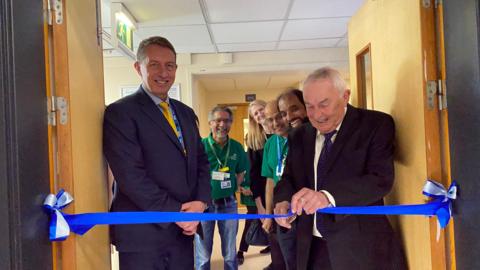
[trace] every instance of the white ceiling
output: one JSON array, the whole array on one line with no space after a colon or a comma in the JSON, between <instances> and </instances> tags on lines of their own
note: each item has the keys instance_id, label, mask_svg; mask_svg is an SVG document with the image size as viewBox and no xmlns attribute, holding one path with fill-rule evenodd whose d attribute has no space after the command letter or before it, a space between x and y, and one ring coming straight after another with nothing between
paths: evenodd
<instances>
[{"instance_id":1,"label":"white ceiling","mask_svg":"<svg viewBox=\"0 0 480 270\"><path fill-rule=\"evenodd\" d=\"M282 71L260 72L234 73L229 73L210 75L196 75L196 79L198 79L203 86L205 88L209 91L243 91L247 90L254 93L260 91L267 91L272 90L276 91L289 88L299 88L299 82L307 76L309 72L297 70L298 71Z\"/></svg>"},{"instance_id":2,"label":"white ceiling","mask_svg":"<svg viewBox=\"0 0 480 270\"><path fill-rule=\"evenodd\" d=\"M102 0L102 22L106 33L110 32L110 2L122 2L137 22L138 28L134 36L134 46L136 47L139 41L153 35L164 36L172 42L179 53L203 53L257 51L301 49L331 47L347 47L347 24L351 16L355 13L365 0L122 0Z\"/></svg>"},{"instance_id":3,"label":"white ceiling","mask_svg":"<svg viewBox=\"0 0 480 270\"><path fill-rule=\"evenodd\" d=\"M106 35L111 35L110 4L116 2L121 2L136 20L137 28L134 37L134 50L138 47L139 41L153 35L164 36L172 42L178 53L211 53L261 51L294 50L324 48L347 48L347 24L351 17L366 0L122 0L102 0L102 24ZM196 79L209 91L235 91L244 90L255 91L296 87L313 69L305 69L301 70L195 75ZM104 41L105 56L121 56L122 54L113 50L109 43ZM348 80L348 66L342 66L340 69ZM338 61L347 64L344 59L329 59L333 62Z\"/></svg>"}]
</instances>

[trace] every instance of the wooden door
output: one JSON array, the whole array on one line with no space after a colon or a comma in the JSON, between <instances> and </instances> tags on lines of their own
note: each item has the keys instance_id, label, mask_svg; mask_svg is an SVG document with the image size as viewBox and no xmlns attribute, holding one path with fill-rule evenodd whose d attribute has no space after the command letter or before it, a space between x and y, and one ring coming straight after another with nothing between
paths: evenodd
<instances>
[{"instance_id":1,"label":"wooden door","mask_svg":"<svg viewBox=\"0 0 480 270\"><path fill-rule=\"evenodd\" d=\"M232 110L233 114L233 120L229 136L240 143L245 146L245 139L246 131L248 127L248 116L248 103L235 103L233 104L220 104L223 106L227 106Z\"/></svg>"},{"instance_id":2,"label":"wooden door","mask_svg":"<svg viewBox=\"0 0 480 270\"><path fill-rule=\"evenodd\" d=\"M0 269L30 269L47 270L52 269L51 243L48 239L48 216L42 209L43 200L50 191L48 168L47 128L45 83L45 70L43 48L43 1L32 1L27 4L23 1L0 0L0 139Z\"/></svg>"},{"instance_id":3,"label":"wooden door","mask_svg":"<svg viewBox=\"0 0 480 270\"><path fill-rule=\"evenodd\" d=\"M97 0L86 0L84 1L62 1L57 5L51 7L51 23L45 33L47 56L49 67L47 77L49 81L49 97L51 114L50 133L51 172L53 180L51 184L52 190L57 191L62 188L74 196L74 202L63 211L67 213L108 212L107 172L102 150L102 130L103 112L105 107L103 83L103 52L101 38L98 34L101 27ZM66 241L56 243L54 247L54 262L58 265L58 269L110 269L110 251L108 226L97 226L81 237L71 234Z\"/></svg>"}]
</instances>

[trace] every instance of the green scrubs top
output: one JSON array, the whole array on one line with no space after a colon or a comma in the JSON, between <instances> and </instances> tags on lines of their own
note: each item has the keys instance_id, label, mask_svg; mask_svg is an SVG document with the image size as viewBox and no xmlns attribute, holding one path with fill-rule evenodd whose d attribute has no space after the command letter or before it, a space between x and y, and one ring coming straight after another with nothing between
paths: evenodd
<instances>
[{"instance_id":1,"label":"green scrubs top","mask_svg":"<svg viewBox=\"0 0 480 270\"><path fill-rule=\"evenodd\" d=\"M210 180L211 188L211 193L212 199L218 199L228 197L234 195L237 188L237 183L236 174L246 172L248 168L248 163L247 156L241 144L234 140L229 138L226 144L222 147L214 141L211 133L207 138L202 139L210 165L211 182Z\"/></svg>"},{"instance_id":2,"label":"green scrubs top","mask_svg":"<svg viewBox=\"0 0 480 270\"><path fill-rule=\"evenodd\" d=\"M288 150L287 138L280 136L276 135L272 135L267 141L264 147L263 159L262 164L262 169L261 173L263 177L272 178L274 181L275 186L281 178L285 164L285 160Z\"/></svg>"}]
</instances>

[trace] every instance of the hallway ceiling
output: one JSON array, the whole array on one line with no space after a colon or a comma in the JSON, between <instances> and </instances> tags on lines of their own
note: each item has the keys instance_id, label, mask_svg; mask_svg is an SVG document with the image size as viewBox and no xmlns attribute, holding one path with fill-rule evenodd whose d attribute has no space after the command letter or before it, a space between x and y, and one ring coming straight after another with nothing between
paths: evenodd
<instances>
[{"instance_id":1,"label":"hallway ceiling","mask_svg":"<svg viewBox=\"0 0 480 270\"><path fill-rule=\"evenodd\" d=\"M111 3L122 3L136 21L137 28L134 34L134 51L136 51L139 41L153 35L164 36L172 42L178 53L215 53L238 52L296 50L326 48L335 48L344 50L347 57L329 56L330 63L337 63L340 70L348 81L348 68L347 27L350 18L366 0L122 0L101 0L103 35L111 35ZM267 71L242 73L208 74L195 76L208 91L223 91L283 89L296 86L315 68L311 67L287 71ZM107 39L104 39L104 56L122 56L121 52L113 50Z\"/></svg>"},{"instance_id":2,"label":"hallway ceiling","mask_svg":"<svg viewBox=\"0 0 480 270\"><path fill-rule=\"evenodd\" d=\"M172 42L179 53L204 53L281 50L335 47L347 47L347 24L351 16L355 13L365 0L126 0L120 1L112 0L102 0L102 24L106 33L110 32L110 3L122 2L137 22L138 29L134 35L134 48L138 46L138 41L153 35L163 35Z\"/></svg>"}]
</instances>

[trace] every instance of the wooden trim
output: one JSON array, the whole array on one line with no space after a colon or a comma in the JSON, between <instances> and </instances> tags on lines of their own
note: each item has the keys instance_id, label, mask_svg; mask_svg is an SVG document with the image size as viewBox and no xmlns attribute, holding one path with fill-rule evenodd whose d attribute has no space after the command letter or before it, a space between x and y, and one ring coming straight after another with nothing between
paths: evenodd
<instances>
[{"instance_id":1,"label":"wooden trim","mask_svg":"<svg viewBox=\"0 0 480 270\"><path fill-rule=\"evenodd\" d=\"M51 83L52 76L51 71L52 67L50 62L51 42L51 29L49 26L47 21L45 19L43 28L44 32L44 47L45 69L45 75L46 93L48 105L48 108L52 108L51 99L52 94ZM54 152L55 129L52 125L48 125L48 148L49 170L50 189L50 193L55 194L55 179ZM58 270L59 251L60 251L58 242L52 242L52 270ZM44 10L49 9L46 1L50 0L44 0L43 3Z\"/></svg>"},{"instance_id":2,"label":"wooden trim","mask_svg":"<svg viewBox=\"0 0 480 270\"><path fill-rule=\"evenodd\" d=\"M372 59L371 47L371 43L369 43L357 53L355 58L356 60L356 68L357 90L357 107L367 109L367 89L364 87L366 78L365 78L364 74L366 74L364 67L364 60L363 58L366 53L370 53L370 59ZM370 64L370 73L372 77L372 81L373 83L372 62ZM373 89L372 91L372 108L368 108L373 110ZM372 87L373 88L373 84Z\"/></svg>"},{"instance_id":3,"label":"wooden trim","mask_svg":"<svg viewBox=\"0 0 480 270\"><path fill-rule=\"evenodd\" d=\"M451 176L450 155L449 140L448 117L448 110L441 110L440 115L441 137L442 151L442 182L449 186L452 181ZM446 63L444 35L443 20L444 16L443 9L443 3L440 1L437 6L435 16L436 20L437 48L437 58L439 70L439 78L442 82L446 82ZM445 237L446 237L447 253L446 255L447 259L447 269L454 270L456 269L456 263L454 231L454 221L452 218L447 229ZM446 93L442 94L446 96Z\"/></svg>"},{"instance_id":4,"label":"wooden trim","mask_svg":"<svg viewBox=\"0 0 480 270\"><path fill-rule=\"evenodd\" d=\"M64 97L70 105L69 78L68 51L67 37L67 25L68 19L66 9L67 1L63 1L63 24L56 24L54 19L52 35L54 75L54 84L55 96L60 97ZM68 110L68 120L65 125L59 124L58 118L56 127L57 135L57 167L58 179L57 187L67 190L75 198L73 167L72 149L71 114ZM59 244L60 252L60 269L69 270L76 270L76 236L72 234L64 241ZM75 213L75 204L71 204L65 211L67 213Z\"/></svg>"},{"instance_id":5,"label":"wooden trim","mask_svg":"<svg viewBox=\"0 0 480 270\"><path fill-rule=\"evenodd\" d=\"M434 109L429 109L427 105L426 86L428 81L436 81L442 76L442 72L440 72L437 57L437 40L435 10L435 5L425 8L419 0L421 23L422 57L424 73L423 80L424 110L425 130L426 157L427 177L442 182L445 186L449 186L449 169L445 170L444 167L450 167L449 160L448 135L448 131L445 125L445 119L443 113L439 112L438 99L435 99L435 104ZM430 236L432 269L456 269L452 264L455 260L455 256L451 254L454 250L449 242L453 242L453 223L451 223L446 230L442 230L440 234L440 240L437 242L437 221L435 217L430 220ZM438 49L438 54L441 60L443 53L442 49ZM443 38L439 36L439 43L443 43ZM440 64L445 61L440 60Z\"/></svg>"}]
</instances>

